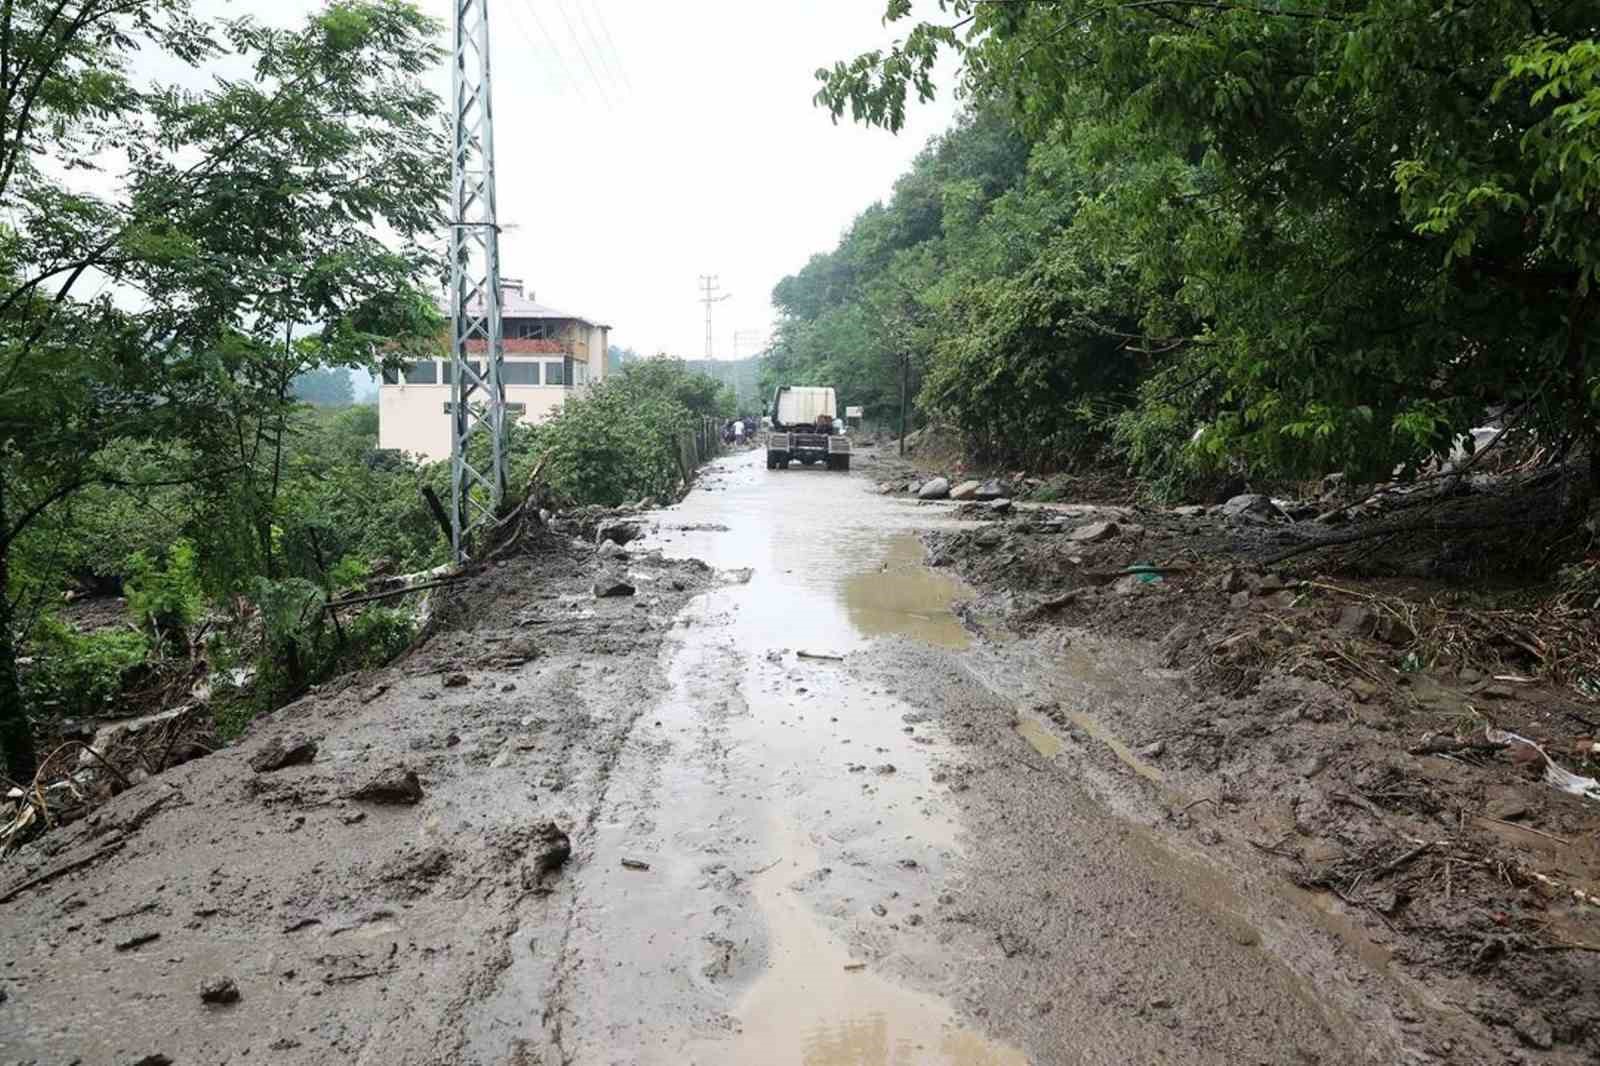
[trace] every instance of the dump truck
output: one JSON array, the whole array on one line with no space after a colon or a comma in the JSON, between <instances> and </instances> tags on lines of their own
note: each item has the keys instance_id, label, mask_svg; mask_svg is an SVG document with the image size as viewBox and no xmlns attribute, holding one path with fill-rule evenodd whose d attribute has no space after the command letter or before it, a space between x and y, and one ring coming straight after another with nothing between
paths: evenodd
<instances>
[{"instance_id":1,"label":"dump truck","mask_svg":"<svg viewBox=\"0 0 1600 1066\"><path fill-rule=\"evenodd\" d=\"M771 428L767 435L767 465L770 470L785 470L792 460L807 466L822 462L831 470L848 470L850 465L850 441L839 418L834 388L830 387L777 386L769 413Z\"/></svg>"}]
</instances>

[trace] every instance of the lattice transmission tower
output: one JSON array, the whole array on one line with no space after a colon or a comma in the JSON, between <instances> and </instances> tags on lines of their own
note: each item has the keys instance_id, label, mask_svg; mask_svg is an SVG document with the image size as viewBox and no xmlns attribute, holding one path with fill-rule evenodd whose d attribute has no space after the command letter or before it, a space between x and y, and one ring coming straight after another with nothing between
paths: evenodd
<instances>
[{"instance_id":1,"label":"lattice transmission tower","mask_svg":"<svg viewBox=\"0 0 1600 1066\"><path fill-rule=\"evenodd\" d=\"M452 213L450 245L452 341L450 418L451 422L451 545L457 562L468 560L474 549L474 535L495 520L505 492L506 473L502 319L491 100L491 84L487 0L454 0L452 81L453 91Z\"/></svg>"}]
</instances>

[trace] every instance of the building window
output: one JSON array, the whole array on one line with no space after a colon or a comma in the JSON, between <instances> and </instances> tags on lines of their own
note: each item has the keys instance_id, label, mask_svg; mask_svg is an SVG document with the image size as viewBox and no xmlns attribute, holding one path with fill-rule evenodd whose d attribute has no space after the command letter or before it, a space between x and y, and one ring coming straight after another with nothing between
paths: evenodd
<instances>
[{"instance_id":1,"label":"building window","mask_svg":"<svg viewBox=\"0 0 1600 1066\"><path fill-rule=\"evenodd\" d=\"M558 386L565 385L567 380L564 370L566 361L551 361L544 364L545 369L544 384L548 386Z\"/></svg>"},{"instance_id":2,"label":"building window","mask_svg":"<svg viewBox=\"0 0 1600 1066\"><path fill-rule=\"evenodd\" d=\"M587 385L589 376L588 371L589 369L586 363L580 361L573 364L573 384L577 386L583 386Z\"/></svg>"},{"instance_id":3,"label":"building window","mask_svg":"<svg viewBox=\"0 0 1600 1066\"><path fill-rule=\"evenodd\" d=\"M507 385L540 385L540 363L535 361L518 361L506 360L503 365L502 372L502 382Z\"/></svg>"},{"instance_id":4,"label":"building window","mask_svg":"<svg viewBox=\"0 0 1600 1066\"><path fill-rule=\"evenodd\" d=\"M406 365L404 372L404 379L407 384L437 384L439 380L438 365L435 360L427 360Z\"/></svg>"}]
</instances>

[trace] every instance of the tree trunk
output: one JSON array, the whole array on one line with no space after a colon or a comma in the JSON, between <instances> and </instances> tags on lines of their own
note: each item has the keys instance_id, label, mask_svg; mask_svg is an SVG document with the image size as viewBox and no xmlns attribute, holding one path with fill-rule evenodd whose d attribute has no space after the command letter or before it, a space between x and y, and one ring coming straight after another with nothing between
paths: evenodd
<instances>
[{"instance_id":1,"label":"tree trunk","mask_svg":"<svg viewBox=\"0 0 1600 1066\"><path fill-rule=\"evenodd\" d=\"M0 539L0 573L0 754L3 758L8 776L23 786L31 781L37 768L37 755L34 745L31 726L22 697L17 666L16 639L9 584L9 531L5 508L4 481L0 477Z\"/></svg>"},{"instance_id":2,"label":"tree trunk","mask_svg":"<svg viewBox=\"0 0 1600 1066\"><path fill-rule=\"evenodd\" d=\"M1567 490L1566 508L1570 520L1585 521L1591 507L1600 494L1600 428L1588 388L1587 341L1588 325L1595 304L1594 291L1575 286L1569 306L1567 342L1564 363L1567 379L1566 385L1572 421L1571 426L1574 438L1589 450L1587 478L1577 479L1577 491Z\"/></svg>"},{"instance_id":3,"label":"tree trunk","mask_svg":"<svg viewBox=\"0 0 1600 1066\"><path fill-rule=\"evenodd\" d=\"M899 429L899 455L903 458L905 454L907 428L909 355L901 355L901 387Z\"/></svg>"}]
</instances>

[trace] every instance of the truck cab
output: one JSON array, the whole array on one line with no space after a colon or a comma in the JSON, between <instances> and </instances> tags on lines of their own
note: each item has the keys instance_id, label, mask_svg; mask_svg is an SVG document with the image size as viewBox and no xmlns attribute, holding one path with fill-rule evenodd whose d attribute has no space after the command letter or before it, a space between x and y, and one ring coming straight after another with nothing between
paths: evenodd
<instances>
[{"instance_id":1,"label":"truck cab","mask_svg":"<svg viewBox=\"0 0 1600 1066\"><path fill-rule=\"evenodd\" d=\"M798 386L777 386L768 414L772 425L766 439L768 470L784 470L793 460L807 466L822 462L831 470L848 471L850 464L850 442L839 419L835 391L832 387Z\"/></svg>"}]
</instances>

